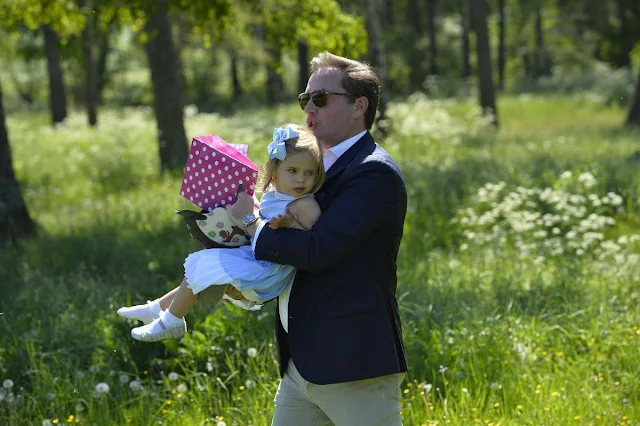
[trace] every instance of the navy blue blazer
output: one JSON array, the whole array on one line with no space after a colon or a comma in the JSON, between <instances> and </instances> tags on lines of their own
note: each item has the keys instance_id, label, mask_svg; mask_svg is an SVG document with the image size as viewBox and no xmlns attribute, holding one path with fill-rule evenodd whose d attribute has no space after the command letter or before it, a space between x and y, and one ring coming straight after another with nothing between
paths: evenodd
<instances>
[{"instance_id":1,"label":"navy blue blazer","mask_svg":"<svg viewBox=\"0 0 640 426\"><path fill-rule=\"evenodd\" d=\"M283 376L291 356L300 373L307 381L317 384L339 383L381 376L406 371L407 367L396 295L396 263L406 212L407 197L404 179L399 169L388 153L375 143L368 131L328 170L325 183L315 196L323 213L311 231L263 228L256 242L255 253L257 259L298 267L289 300L288 334L276 314L276 333L280 362L280 372Z\"/></svg>"}]
</instances>

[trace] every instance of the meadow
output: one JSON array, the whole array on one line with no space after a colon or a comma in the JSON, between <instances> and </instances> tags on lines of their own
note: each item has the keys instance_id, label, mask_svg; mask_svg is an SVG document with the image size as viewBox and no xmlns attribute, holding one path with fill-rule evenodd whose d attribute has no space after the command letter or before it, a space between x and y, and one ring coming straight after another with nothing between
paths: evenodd
<instances>
[{"instance_id":1,"label":"meadow","mask_svg":"<svg viewBox=\"0 0 640 426\"><path fill-rule=\"evenodd\" d=\"M409 207L399 260L398 295L410 368L402 388L404 425L640 425L640 241L640 144L638 134L621 129L625 110L588 94L578 96L506 96L499 98L501 129L496 134L478 114L475 100L429 100L419 94L389 107L394 130L382 144L400 164L408 184ZM156 297L180 283L184 257L198 247L174 209L194 207L179 197L180 175L159 176L156 131L151 110L139 108L101 111L98 129L87 128L84 115L75 112L63 125L52 129L45 114L14 114L8 120L14 166L31 214L41 227L39 237L0 251L0 425L49 425L62 424L111 425L269 425L279 378L273 328L275 307L268 303L260 313L248 312L226 304L212 312L201 307L187 317L190 331L183 340L149 344L135 342L128 336L131 325L117 316L116 308ZM232 115L201 114L192 107L186 109L187 135L217 134L229 142L249 144L249 156L262 165L274 126L304 118L295 105L240 111Z\"/></svg>"}]
</instances>

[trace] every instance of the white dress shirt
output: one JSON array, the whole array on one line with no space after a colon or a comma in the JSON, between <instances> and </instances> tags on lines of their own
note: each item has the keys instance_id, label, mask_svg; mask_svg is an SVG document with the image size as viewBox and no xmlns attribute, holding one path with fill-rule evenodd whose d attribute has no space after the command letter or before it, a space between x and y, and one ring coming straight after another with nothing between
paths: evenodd
<instances>
[{"instance_id":1,"label":"white dress shirt","mask_svg":"<svg viewBox=\"0 0 640 426\"><path fill-rule=\"evenodd\" d=\"M325 151L323 154L323 162L325 170L326 171L350 148L367 132L365 130ZM293 277L291 282L287 285L278 298L278 305L280 320L285 331L288 332L288 304L293 282ZM255 245L262 229L265 225L267 221L262 221L258 226L252 241L252 248L255 254Z\"/></svg>"}]
</instances>

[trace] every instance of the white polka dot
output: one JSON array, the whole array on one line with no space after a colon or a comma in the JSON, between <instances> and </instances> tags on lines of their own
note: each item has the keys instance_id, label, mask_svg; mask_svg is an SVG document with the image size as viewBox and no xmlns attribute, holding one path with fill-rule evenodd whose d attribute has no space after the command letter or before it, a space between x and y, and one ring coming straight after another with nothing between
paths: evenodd
<instances>
[{"instance_id":1,"label":"white polka dot","mask_svg":"<svg viewBox=\"0 0 640 426\"><path fill-rule=\"evenodd\" d=\"M205 194L205 190L201 190L201 194L205 195L203 194Z\"/></svg>"},{"instance_id":2,"label":"white polka dot","mask_svg":"<svg viewBox=\"0 0 640 426\"><path fill-rule=\"evenodd\" d=\"M187 167L186 170L189 171L190 171L190 167Z\"/></svg>"},{"instance_id":3,"label":"white polka dot","mask_svg":"<svg viewBox=\"0 0 640 426\"><path fill-rule=\"evenodd\" d=\"M196 163L194 163L196 162L192 163L192 167L196 168L194 167L196 167Z\"/></svg>"},{"instance_id":4,"label":"white polka dot","mask_svg":"<svg viewBox=\"0 0 640 426\"><path fill-rule=\"evenodd\" d=\"M216 187L220 186L219 185L218 182L215 182L214 185Z\"/></svg>"},{"instance_id":5,"label":"white polka dot","mask_svg":"<svg viewBox=\"0 0 640 426\"><path fill-rule=\"evenodd\" d=\"M199 151L197 149L195 153L197 154L195 155L199 155Z\"/></svg>"},{"instance_id":6,"label":"white polka dot","mask_svg":"<svg viewBox=\"0 0 640 426\"><path fill-rule=\"evenodd\" d=\"M184 196L185 194L185 192L183 191L181 191L181 195Z\"/></svg>"},{"instance_id":7,"label":"white polka dot","mask_svg":"<svg viewBox=\"0 0 640 426\"><path fill-rule=\"evenodd\" d=\"M195 172L195 176L198 177L199 175L199 173L197 172Z\"/></svg>"},{"instance_id":8,"label":"white polka dot","mask_svg":"<svg viewBox=\"0 0 640 426\"><path fill-rule=\"evenodd\" d=\"M184 181L184 183L188 183L187 179L184 179L183 183Z\"/></svg>"},{"instance_id":9,"label":"white polka dot","mask_svg":"<svg viewBox=\"0 0 640 426\"><path fill-rule=\"evenodd\" d=\"M200 202L197 204L201 207L202 207L202 203Z\"/></svg>"},{"instance_id":10,"label":"white polka dot","mask_svg":"<svg viewBox=\"0 0 640 426\"><path fill-rule=\"evenodd\" d=\"M212 167L210 163L208 166L208 169L211 169Z\"/></svg>"},{"instance_id":11,"label":"white polka dot","mask_svg":"<svg viewBox=\"0 0 640 426\"><path fill-rule=\"evenodd\" d=\"M206 146L202 148L203 152L206 152L207 148Z\"/></svg>"},{"instance_id":12,"label":"white polka dot","mask_svg":"<svg viewBox=\"0 0 640 426\"><path fill-rule=\"evenodd\" d=\"M220 181L221 183L225 183L226 182L224 178L223 177Z\"/></svg>"},{"instance_id":13,"label":"white polka dot","mask_svg":"<svg viewBox=\"0 0 640 426\"><path fill-rule=\"evenodd\" d=\"M207 188L209 191L213 189L211 188L213 187L209 186Z\"/></svg>"},{"instance_id":14,"label":"white polka dot","mask_svg":"<svg viewBox=\"0 0 640 426\"><path fill-rule=\"evenodd\" d=\"M215 173L211 173L211 178L214 179L215 179Z\"/></svg>"},{"instance_id":15,"label":"white polka dot","mask_svg":"<svg viewBox=\"0 0 640 426\"><path fill-rule=\"evenodd\" d=\"M248 176L244 179L247 181L251 180L250 179Z\"/></svg>"},{"instance_id":16,"label":"white polka dot","mask_svg":"<svg viewBox=\"0 0 640 426\"><path fill-rule=\"evenodd\" d=\"M220 191L219 190L217 194L220 196L222 195L222 192Z\"/></svg>"},{"instance_id":17,"label":"white polka dot","mask_svg":"<svg viewBox=\"0 0 640 426\"><path fill-rule=\"evenodd\" d=\"M220 162L216 161L215 160L214 165L218 166L216 165L219 165L219 163Z\"/></svg>"},{"instance_id":18,"label":"white polka dot","mask_svg":"<svg viewBox=\"0 0 640 426\"><path fill-rule=\"evenodd\" d=\"M236 163L234 162L232 162L232 166L235 167L236 165Z\"/></svg>"},{"instance_id":19,"label":"white polka dot","mask_svg":"<svg viewBox=\"0 0 640 426\"><path fill-rule=\"evenodd\" d=\"M206 161L209 160L209 156L207 154L204 158Z\"/></svg>"},{"instance_id":20,"label":"white polka dot","mask_svg":"<svg viewBox=\"0 0 640 426\"><path fill-rule=\"evenodd\" d=\"M222 170L218 170L218 174L221 175L222 174Z\"/></svg>"},{"instance_id":21,"label":"white polka dot","mask_svg":"<svg viewBox=\"0 0 640 426\"><path fill-rule=\"evenodd\" d=\"M228 199L230 202L232 200L232 196L229 196Z\"/></svg>"},{"instance_id":22,"label":"white polka dot","mask_svg":"<svg viewBox=\"0 0 640 426\"><path fill-rule=\"evenodd\" d=\"M186 188L186 192L189 193L190 193L191 189L190 188Z\"/></svg>"},{"instance_id":23,"label":"white polka dot","mask_svg":"<svg viewBox=\"0 0 640 426\"><path fill-rule=\"evenodd\" d=\"M213 209L213 207L209 207L208 210L210 213Z\"/></svg>"},{"instance_id":24,"label":"white polka dot","mask_svg":"<svg viewBox=\"0 0 640 426\"><path fill-rule=\"evenodd\" d=\"M253 177L255 177L253 178L257 177L257 173L253 173L252 176Z\"/></svg>"},{"instance_id":25,"label":"white polka dot","mask_svg":"<svg viewBox=\"0 0 640 426\"><path fill-rule=\"evenodd\" d=\"M224 189L225 192L229 192L229 190L226 186Z\"/></svg>"},{"instance_id":26,"label":"white polka dot","mask_svg":"<svg viewBox=\"0 0 640 426\"><path fill-rule=\"evenodd\" d=\"M195 189L196 185L194 184L193 183L192 188Z\"/></svg>"},{"instance_id":27,"label":"white polka dot","mask_svg":"<svg viewBox=\"0 0 640 426\"><path fill-rule=\"evenodd\" d=\"M228 165L227 167L226 165L224 168L225 171L228 171L229 169Z\"/></svg>"},{"instance_id":28,"label":"white polka dot","mask_svg":"<svg viewBox=\"0 0 640 426\"><path fill-rule=\"evenodd\" d=\"M204 173L205 172L205 168L201 168L201 172Z\"/></svg>"},{"instance_id":29,"label":"white polka dot","mask_svg":"<svg viewBox=\"0 0 640 426\"><path fill-rule=\"evenodd\" d=\"M192 201L193 201L193 197L190 197L189 200Z\"/></svg>"},{"instance_id":30,"label":"white polka dot","mask_svg":"<svg viewBox=\"0 0 640 426\"><path fill-rule=\"evenodd\" d=\"M218 154L215 152L216 151L212 152L212 157L214 157Z\"/></svg>"},{"instance_id":31,"label":"white polka dot","mask_svg":"<svg viewBox=\"0 0 640 426\"><path fill-rule=\"evenodd\" d=\"M207 203L208 203L209 199L207 198L205 198L204 202Z\"/></svg>"},{"instance_id":32,"label":"white polka dot","mask_svg":"<svg viewBox=\"0 0 640 426\"><path fill-rule=\"evenodd\" d=\"M190 175L189 178L189 180L193 180L193 175Z\"/></svg>"},{"instance_id":33,"label":"white polka dot","mask_svg":"<svg viewBox=\"0 0 640 426\"><path fill-rule=\"evenodd\" d=\"M233 183L231 186L232 189L235 189L236 187L235 183L234 185Z\"/></svg>"},{"instance_id":34,"label":"white polka dot","mask_svg":"<svg viewBox=\"0 0 640 426\"><path fill-rule=\"evenodd\" d=\"M234 174L236 175L234 176L239 176L239 172L237 171L236 170Z\"/></svg>"},{"instance_id":35,"label":"white polka dot","mask_svg":"<svg viewBox=\"0 0 640 426\"><path fill-rule=\"evenodd\" d=\"M226 157L223 156L222 159L223 162L226 162Z\"/></svg>"},{"instance_id":36,"label":"white polka dot","mask_svg":"<svg viewBox=\"0 0 640 426\"><path fill-rule=\"evenodd\" d=\"M232 179L232 175L228 175L228 179L231 180Z\"/></svg>"},{"instance_id":37,"label":"white polka dot","mask_svg":"<svg viewBox=\"0 0 640 426\"><path fill-rule=\"evenodd\" d=\"M196 192L194 196L196 197L194 198L199 198L199 193Z\"/></svg>"},{"instance_id":38,"label":"white polka dot","mask_svg":"<svg viewBox=\"0 0 640 426\"><path fill-rule=\"evenodd\" d=\"M208 182L209 178L207 177L205 177L204 180L206 182Z\"/></svg>"},{"instance_id":39,"label":"white polka dot","mask_svg":"<svg viewBox=\"0 0 640 426\"><path fill-rule=\"evenodd\" d=\"M193 158L193 154L190 154L190 158Z\"/></svg>"},{"instance_id":40,"label":"white polka dot","mask_svg":"<svg viewBox=\"0 0 640 426\"><path fill-rule=\"evenodd\" d=\"M242 170L242 172L246 172L246 168L244 167L240 170Z\"/></svg>"},{"instance_id":41,"label":"white polka dot","mask_svg":"<svg viewBox=\"0 0 640 426\"><path fill-rule=\"evenodd\" d=\"M253 190L254 189L254 185L250 185L250 189Z\"/></svg>"},{"instance_id":42,"label":"white polka dot","mask_svg":"<svg viewBox=\"0 0 640 426\"><path fill-rule=\"evenodd\" d=\"M227 204L226 203L225 200L222 200L221 203L223 205Z\"/></svg>"},{"instance_id":43,"label":"white polka dot","mask_svg":"<svg viewBox=\"0 0 640 426\"><path fill-rule=\"evenodd\" d=\"M198 161L198 164L202 164L202 160L200 158Z\"/></svg>"}]
</instances>

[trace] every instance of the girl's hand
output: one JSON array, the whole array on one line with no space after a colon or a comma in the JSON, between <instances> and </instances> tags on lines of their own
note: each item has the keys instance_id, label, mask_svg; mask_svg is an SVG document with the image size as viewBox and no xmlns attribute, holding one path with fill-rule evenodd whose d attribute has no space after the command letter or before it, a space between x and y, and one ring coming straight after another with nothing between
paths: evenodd
<instances>
[{"instance_id":1,"label":"girl's hand","mask_svg":"<svg viewBox=\"0 0 640 426\"><path fill-rule=\"evenodd\" d=\"M268 223L270 227L270 228L274 229L290 227L294 220L294 219L291 215L287 214L281 214L270 219Z\"/></svg>"}]
</instances>

